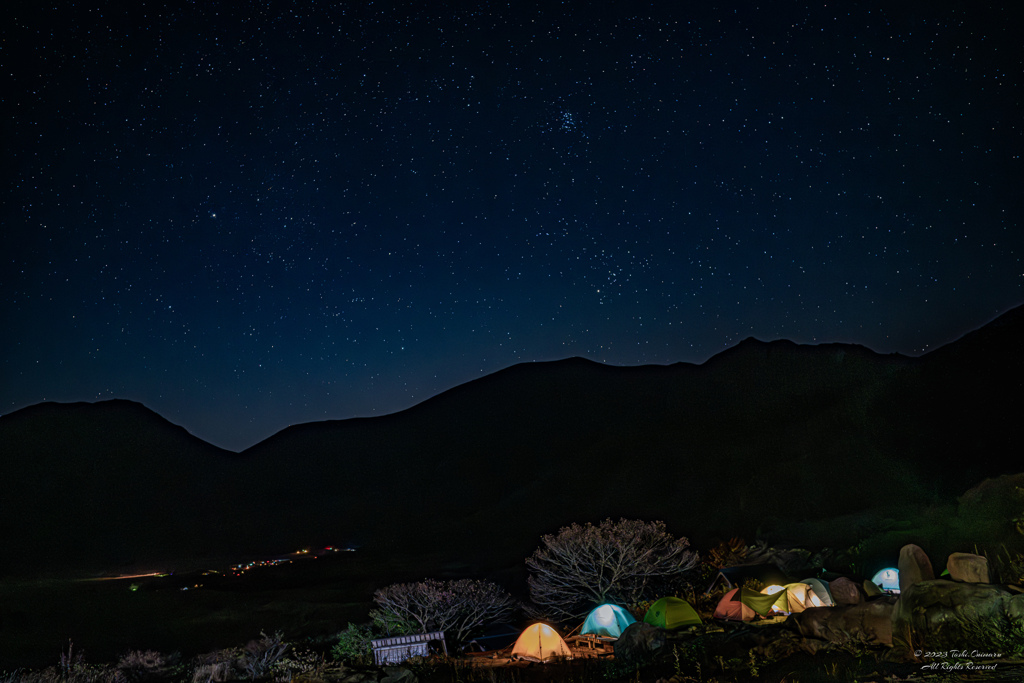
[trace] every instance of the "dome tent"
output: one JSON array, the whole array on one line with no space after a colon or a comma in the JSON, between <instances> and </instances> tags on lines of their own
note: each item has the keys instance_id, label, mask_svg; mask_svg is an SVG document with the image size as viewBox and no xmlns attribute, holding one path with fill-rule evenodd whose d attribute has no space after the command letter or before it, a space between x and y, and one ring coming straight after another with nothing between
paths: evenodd
<instances>
[{"instance_id":1,"label":"dome tent","mask_svg":"<svg viewBox=\"0 0 1024 683\"><path fill-rule=\"evenodd\" d=\"M722 596L714 612L714 618L738 621L751 621L755 618L755 614L754 610L740 600L740 588L733 588Z\"/></svg>"},{"instance_id":2,"label":"dome tent","mask_svg":"<svg viewBox=\"0 0 1024 683\"><path fill-rule=\"evenodd\" d=\"M823 606L822 602L814 592L809 584L801 582L794 582L781 586L775 585L764 588L761 592L767 595L779 595L778 599L772 606L772 613L800 613L809 607L818 606Z\"/></svg>"},{"instance_id":3,"label":"dome tent","mask_svg":"<svg viewBox=\"0 0 1024 683\"><path fill-rule=\"evenodd\" d=\"M807 606L825 606L830 607L835 604L830 591L826 583L819 579L815 578L806 578L799 582L809 585L813 596L809 596L811 604Z\"/></svg>"},{"instance_id":4,"label":"dome tent","mask_svg":"<svg viewBox=\"0 0 1024 683\"><path fill-rule=\"evenodd\" d=\"M618 638L624 629L636 621L629 612L617 605L611 604L604 604L597 607L588 614L581 630L581 634L585 635L589 634L614 638Z\"/></svg>"},{"instance_id":5,"label":"dome tent","mask_svg":"<svg viewBox=\"0 0 1024 683\"><path fill-rule=\"evenodd\" d=\"M554 628L546 624L538 622L527 627L520 635L513 646L512 657L533 661L543 662L558 658L571 658L572 654L568 646Z\"/></svg>"},{"instance_id":6,"label":"dome tent","mask_svg":"<svg viewBox=\"0 0 1024 683\"><path fill-rule=\"evenodd\" d=\"M651 605L644 617L644 622L668 630L672 630L688 626L697 625L702 623L696 611L687 601L674 597L666 597L660 599Z\"/></svg>"},{"instance_id":7,"label":"dome tent","mask_svg":"<svg viewBox=\"0 0 1024 683\"><path fill-rule=\"evenodd\" d=\"M878 571L871 580L871 583L879 587L883 592L890 593L900 593L899 574L899 570L892 567L888 567Z\"/></svg>"}]
</instances>

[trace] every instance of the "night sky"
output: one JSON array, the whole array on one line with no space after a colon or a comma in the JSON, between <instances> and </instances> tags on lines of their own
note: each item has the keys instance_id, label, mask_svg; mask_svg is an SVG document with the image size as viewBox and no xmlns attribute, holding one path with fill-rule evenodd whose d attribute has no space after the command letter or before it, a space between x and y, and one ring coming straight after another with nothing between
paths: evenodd
<instances>
[{"instance_id":1,"label":"night sky","mask_svg":"<svg viewBox=\"0 0 1024 683\"><path fill-rule=\"evenodd\" d=\"M702 361L745 338L856 342L880 352L920 354L950 341L1024 301L1022 48L1016 3L986 8L977 3L665 3L220 2L6 3L0 13L3 167L0 264L0 413L42 401L135 399L215 445L240 450L293 423L394 413L453 386L517 363L580 356L616 365Z\"/></svg>"}]
</instances>

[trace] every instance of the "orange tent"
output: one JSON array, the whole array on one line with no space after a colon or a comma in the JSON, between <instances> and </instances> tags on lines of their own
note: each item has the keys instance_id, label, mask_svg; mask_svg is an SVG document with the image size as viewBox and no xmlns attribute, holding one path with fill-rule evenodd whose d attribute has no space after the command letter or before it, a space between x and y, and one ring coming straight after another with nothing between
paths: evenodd
<instances>
[{"instance_id":1,"label":"orange tent","mask_svg":"<svg viewBox=\"0 0 1024 683\"><path fill-rule=\"evenodd\" d=\"M740 588L734 588L723 595L716 608L714 614L714 618L742 621L752 621L755 616L754 610L740 600L739 592Z\"/></svg>"},{"instance_id":2,"label":"orange tent","mask_svg":"<svg viewBox=\"0 0 1024 683\"><path fill-rule=\"evenodd\" d=\"M512 652L512 657L541 662L547 661L555 658L572 658L571 652L568 646L555 629L545 623L535 623L526 628L521 634L515 643Z\"/></svg>"}]
</instances>

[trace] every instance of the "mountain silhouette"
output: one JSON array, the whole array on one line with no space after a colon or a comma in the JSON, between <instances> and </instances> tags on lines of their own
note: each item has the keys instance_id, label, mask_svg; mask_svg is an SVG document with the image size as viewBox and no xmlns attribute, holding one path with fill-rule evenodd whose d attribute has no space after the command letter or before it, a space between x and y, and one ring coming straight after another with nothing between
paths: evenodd
<instances>
[{"instance_id":1,"label":"mountain silhouette","mask_svg":"<svg viewBox=\"0 0 1024 683\"><path fill-rule=\"evenodd\" d=\"M1016 308L959 340L918 358L882 354L851 344L800 345L787 341L746 340L699 365L612 367L579 358L517 365L454 388L396 415L295 425L238 454L217 449L136 403L40 404L0 417L0 487L5 513L0 521L0 543L12 551L5 570L12 573L193 560L236 553L276 553L306 545L358 545L393 552L428 552L486 566L517 562L537 546L541 535L571 523L623 517L666 520L671 531L700 543L736 536L836 544L856 540L860 520L951 501L985 477L1020 471L1014 443L1024 372L1018 350L1024 329L1024 308ZM815 528L821 537L788 537Z\"/></svg>"}]
</instances>

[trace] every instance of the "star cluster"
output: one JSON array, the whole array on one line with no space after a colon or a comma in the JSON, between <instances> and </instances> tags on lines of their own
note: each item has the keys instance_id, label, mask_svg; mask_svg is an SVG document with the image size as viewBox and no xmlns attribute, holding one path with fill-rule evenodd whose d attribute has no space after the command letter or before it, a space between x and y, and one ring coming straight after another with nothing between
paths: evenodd
<instances>
[{"instance_id":1,"label":"star cluster","mask_svg":"<svg viewBox=\"0 0 1024 683\"><path fill-rule=\"evenodd\" d=\"M54 7L22 2L2 10L4 181L2 212L0 411L48 400L136 399L213 443L238 450L296 422L394 412L474 377L520 362L581 356L613 364L699 362L746 337L858 342L880 352L922 353L979 326L1022 300L1022 56L1011 7L939 4L634 3L191 2L88 3Z\"/></svg>"}]
</instances>

